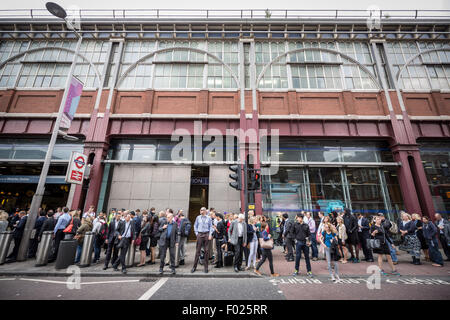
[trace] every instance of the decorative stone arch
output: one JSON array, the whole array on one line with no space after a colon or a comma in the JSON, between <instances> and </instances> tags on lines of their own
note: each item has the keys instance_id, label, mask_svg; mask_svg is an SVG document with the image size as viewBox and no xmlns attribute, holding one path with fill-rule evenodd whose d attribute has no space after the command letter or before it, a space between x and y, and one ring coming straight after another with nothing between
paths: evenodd
<instances>
[{"instance_id":1,"label":"decorative stone arch","mask_svg":"<svg viewBox=\"0 0 450 320\"><path fill-rule=\"evenodd\" d=\"M369 75L369 77L375 84L377 88L381 90L382 88L378 82L375 76L363 65L354 59L349 56L338 51L326 48L300 48L298 49L290 50L278 56L264 66L261 72L256 79L255 88L257 88L260 81L269 67L281 59L289 54L301 52L306 51L322 51L334 54L339 55L345 59L355 64L365 72Z\"/></svg>"},{"instance_id":2,"label":"decorative stone arch","mask_svg":"<svg viewBox=\"0 0 450 320\"><path fill-rule=\"evenodd\" d=\"M403 72L407 66L413 62L413 61L419 57L424 54L431 53L429 52L445 51L450 52L450 48L440 48L438 49L431 49L418 53L410 58L405 63L400 69L398 72L398 73L395 78L397 85L398 86L399 81Z\"/></svg>"},{"instance_id":3,"label":"decorative stone arch","mask_svg":"<svg viewBox=\"0 0 450 320\"><path fill-rule=\"evenodd\" d=\"M0 63L0 69L7 65L6 64L15 60L28 53L31 53L46 50L61 50L69 52L75 54L80 57L90 65L93 69L100 85L101 85L101 75L95 65L81 53L76 53L76 51L72 49L60 47L43 47L41 48L36 48L24 51L17 54ZM58 64L58 61L54 62Z\"/></svg>"},{"instance_id":4,"label":"decorative stone arch","mask_svg":"<svg viewBox=\"0 0 450 320\"><path fill-rule=\"evenodd\" d=\"M217 61L226 68L227 71L231 74L237 85L237 88L240 88L240 82L237 76L233 71L230 66L225 63L225 62L214 55L204 50L196 48L184 47L169 47L167 48L159 49L152 52L142 57L130 65L120 76L117 82L116 87L118 87L125 78L133 69L137 67L138 64L152 57L156 54L174 50L175 51L191 51L199 53L205 54L210 57ZM186 61L186 65L190 63L189 61Z\"/></svg>"}]
</instances>

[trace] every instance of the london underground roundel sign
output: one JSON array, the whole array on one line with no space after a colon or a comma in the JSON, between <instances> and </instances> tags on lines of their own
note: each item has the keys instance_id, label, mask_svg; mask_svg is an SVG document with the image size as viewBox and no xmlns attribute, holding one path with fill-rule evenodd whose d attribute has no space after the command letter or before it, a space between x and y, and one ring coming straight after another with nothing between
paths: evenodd
<instances>
[{"instance_id":1,"label":"london underground roundel sign","mask_svg":"<svg viewBox=\"0 0 450 320\"><path fill-rule=\"evenodd\" d=\"M77 152L72 152L72 154L66 175L65 179L67 183L82 184L87 161L87 156L81 153Z\"/></svg>"},{"instance_id":2,"label":"london underground roundel sign","mask_svg":"<svg viewBox=\"0 0 450 320\"><path fill-rule=\"evenodd\" d=\"M82 169L83 168L85 164L84 157L80 156L78 156L74 161L75 165L78 169Z\"/></svg>"}]
</instances>

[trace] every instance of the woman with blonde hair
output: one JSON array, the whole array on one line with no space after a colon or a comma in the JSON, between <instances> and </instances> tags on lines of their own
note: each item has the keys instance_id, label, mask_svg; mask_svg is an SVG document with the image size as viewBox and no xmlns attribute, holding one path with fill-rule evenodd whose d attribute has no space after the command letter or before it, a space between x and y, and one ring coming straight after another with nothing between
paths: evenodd
<instances>
[{"instance_id":1,"label":"woman with blonde hair","mask_svg":"<svg viewBox=\"0 0 450 320\"><path fill-rule=\"evenodd\" d=\"M8 213L2 210L0 212L0 232L3 232L7 230L8 224L8 217L9 217Z\"/></svg>"},{"instance_id":2,"label":"woman with blonde hair","mask_svg":"<svg viewBox=\"0 0 450 320\"><path fill-rule=\"evenodd\" d=\"M247 239L250 247L250 252L247 261L247 265L246 270L250 270L251 265L253 261L253 268L256 269L256 255L258 247L258 239L257 235L258 229L256 225L256 221L257 221L256 217L252 216L249 220L249 229L251 229L254 231L250 234L253 236L251 239Z\"/></svg>"},{"instance_id":3,"label":"woman with blonde hair","mask_svg":"<svg viewBox=\"0 0 450 320\"><path fill-rule=\"evenodd\" d=\"M386 231L382 225L382 216L375 216L375 223L371 226L370 231L372 238L379 240L379 248L373 248L373 252L378 254L378 265L381 271L381 275L389 275L383 270L382 266L383 260L383 256L385 256L391 269L392 270L390 274L401 276L395 268L390 254L390 250L387 242L386 235Z\"/></svg>"},{"instance_id":4,"label":"woman with blonde hair","mask_svg":"<svg viewBox=\"0 0 450 320\"><path fill-rule=\"evenodd\" d=\"M337 226L338 242L339 248L341 252L341 258L340 262L345 264L346 263L347 263L348 250L346 247L346 243L345 243L348 237L346 232L346 228L342 216L338 216L336 220L337 220Z\"/></svg>"},{"instance_id":5,"label":"woman with blonde hair","mask_svg":"<svg viewBox=\"0 0 450 320\"><path fill-rule=\"evenodd\" d=\"M332 224L328 222L323 225L323 230L320 235L320 242L324 245L325 251L325 255L331 279L334 282L340 281L337 260L337 252L336 248L338 240L337 235L334 231L333 233L333 228ZM334 275L333 270L331 264L332 260L334 265Z\"/></svg>"},{"instance_id":6,"label":"woman with blonde hair","mask_svg":"<svg viewBox=\"0 0 450 320\"><path fill-rule=\"evenodd\" d=\"M417 229L415 224L412 220L411 215L405 212L400 215L402 220L398 227L404 241L404 242L400 249L405 250L412 256L412 264L416 265L420 265L420 255L421 245L419 240L416 234Z\"/></svg>"}]
</instances>

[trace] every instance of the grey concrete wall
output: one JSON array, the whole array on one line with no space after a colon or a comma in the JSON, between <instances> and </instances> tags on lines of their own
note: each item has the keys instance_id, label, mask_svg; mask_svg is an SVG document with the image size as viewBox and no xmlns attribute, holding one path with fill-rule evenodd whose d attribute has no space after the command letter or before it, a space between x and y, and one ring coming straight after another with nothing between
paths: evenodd
<instances>
[{"instance_id":1,"label":"grey concrete wall","mask_svg":"<svg viewBox=\"0 0 450 320\"><path fill-rule=\"evenodd\" d=\"M239 213L240 205L240 192L230 187L228 183L232 180L229 177L230 170L229 170L228 166L210 166L209 191L209 198L208 202L210 207L214 207L217 211L222 212L228 212Z\"/></svg>"},{"instance_id":2,"label":"grey concrete wall","mask_svg":"<svg viewBox=\"0 0 450 320\"><path fill-rule=\"evenodd\" d=\"M155 206L157 212L169 207L175 210L182 209L188 213L189 202L191 167L179 165L150 165L128 164L115 164L114 169L110 193L108 203L108 210L112 208L124 208L132 210L138 209L148 209Z\"/></svg>"}]
</instances>

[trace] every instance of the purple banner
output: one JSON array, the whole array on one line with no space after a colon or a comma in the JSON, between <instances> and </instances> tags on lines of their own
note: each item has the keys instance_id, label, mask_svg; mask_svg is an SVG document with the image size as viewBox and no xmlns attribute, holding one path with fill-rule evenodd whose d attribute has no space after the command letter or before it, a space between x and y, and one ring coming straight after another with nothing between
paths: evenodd
<instances>
[{"instance_id":1,"label":"purple banner","mask_svg":"<svg viewBox=\"0 0 450 320\"><path fill-rule=\"evenodd\" d=\"M80 100L83 88L83 84L75 77L72 77L69 89L68 95L66 100L65 107L63 112L67 117L70 121L73 120L75 114Z\"/></svg>"}]
</instances>

